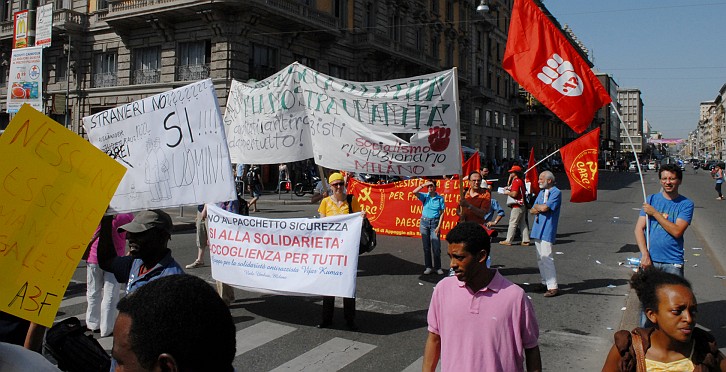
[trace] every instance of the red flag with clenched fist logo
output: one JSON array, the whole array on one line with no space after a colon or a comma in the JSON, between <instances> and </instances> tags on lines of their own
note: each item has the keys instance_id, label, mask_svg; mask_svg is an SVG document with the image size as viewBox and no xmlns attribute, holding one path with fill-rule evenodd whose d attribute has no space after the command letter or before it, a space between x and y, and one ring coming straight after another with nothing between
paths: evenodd
<instances>
[{"instance_id":1,"label":"red flag with clenched fist logo","mask_svg":"<svg viewBox=\"0 0 726 372\"><path fill-rule=\"evenodd\" d=\"M611 98L585 61L561 32L532 0L515 0L503 63L503 68L522 86L577 133L582 133L590 124L596 111L601 107L611 102Z\"/></svg>"},{"instance_id":2,"label":"red flag with clenched fist logo","mask_svg":"<svg viewBox=\"0 0 726 372\"><path fill-rule=\"evenodd\" d=\"M598 155L600 132L600 128L597 128L572 142L562 147L560 151L563 161L565 170L569 180L572 192L570 202L587 202L597 200L598 168Z\"/></svg>"}]
</instances>

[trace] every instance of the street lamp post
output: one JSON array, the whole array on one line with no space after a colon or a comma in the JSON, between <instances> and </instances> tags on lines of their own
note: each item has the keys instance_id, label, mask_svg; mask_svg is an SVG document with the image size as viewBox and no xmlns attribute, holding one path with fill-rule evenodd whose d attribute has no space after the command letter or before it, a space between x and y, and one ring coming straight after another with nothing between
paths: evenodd
<instances>
[{"instance_id":1,"label":"street lamp post","mask_svg":"<svg viewBox=\"0 0 726 372\"><path fill-rule=\"evenodd\" d=\"M66 87L65 104L65 108L64 112L65 112L64 124L67 129L69 126L69 113L68 106L69 102L70 82L70 61L72 44L71 43L71 36L68 32L68 46L67 55L66 78L66 83L67 81Z\"/></svg>"}]
</instances>

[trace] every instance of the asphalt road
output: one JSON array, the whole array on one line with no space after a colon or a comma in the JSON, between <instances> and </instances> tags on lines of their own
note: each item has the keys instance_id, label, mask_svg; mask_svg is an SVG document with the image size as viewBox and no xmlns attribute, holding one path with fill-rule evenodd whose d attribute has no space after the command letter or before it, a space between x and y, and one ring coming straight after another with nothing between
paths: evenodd
<instances>
[{"instance_id":1,"label":"asphalt road","mask_svg":"<svg viewBox=\"0 0 726 372\"><path fill-rule=\"evenodd\" d=\"M426 314L433 287L441 276L423 274L420 240L409 238L380 236L376 251L360 256L357 289L357 318L360 332L345 331L339 302L333 329L320 330L314 327L320 320L321 298L275 296L236 290L237 299L230 308L237 327L238 355L234 363L238 371L302 370L319 371L419 371L426 334ZM533 292L531 284L537 283L539 276L533 247L493 245L493 264L505 276L525 289L532 299L540 326L540 344L544 368L548 371L599 371L610 347L613 332L621 327L630 327L637 309L627 284L632 269L619 264L638 255L632 231L643 198L637 174L601 172L598 202L578 204L568 203L570 191L563 173L556 181L563 191L563 204L555 258L562 295L550 299ZM686 248L689 261L686 274L693 282L700 305L700 323L716 335L720 345L726 345L726 327L718 311L723 309L726 296L726 281L715 277L724 275L722 262L726 262L726 249L722 241L724 202L716 201L712 183L704 171L696 175L688 174L681 191L695 200L697 208L693 225L686 233ZM259 204L263 212L255 215L274 218L315 216L316 205L279 204L277 196L265 195ZM82 315L85 310L85 266L80 264L57 318ZM175 258L183 265L192 262L196 255L194 230L175 232L170 244ZM644 175L648 193L656 192L658 187L655 173L651 171ZM212 282L210 266L188 271ZM112 338L99 340L108 350L111 346ZM448 258L443 254L443 263L448 265Z\"/></svg>"}]
</instances>

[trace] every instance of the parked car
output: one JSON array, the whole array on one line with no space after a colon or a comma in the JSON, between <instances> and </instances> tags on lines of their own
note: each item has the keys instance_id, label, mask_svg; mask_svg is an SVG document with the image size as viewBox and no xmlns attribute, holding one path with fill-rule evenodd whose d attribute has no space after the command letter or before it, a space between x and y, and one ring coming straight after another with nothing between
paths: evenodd
<instances>
[{"instance_id":1,"label":"parked car","mask_svg":"<svg viewBox=\"0 0 726 372\"><path fill-rule=\"evenodd\" d=\"M655 160L651 160L648 164L648 169L651 170L655 170L656 168L656 162Z\"/></svg>"},{"instance_id":2,"label":"parked car","mask_svg":"<svg viewBox=\"0 0 726 372\"><path fill-rule=\"evenodd\" d=\"M631 161L629 164L628 170L631 171L637 172L637 163L635 161Z\"/></svg>"}]
</instances>

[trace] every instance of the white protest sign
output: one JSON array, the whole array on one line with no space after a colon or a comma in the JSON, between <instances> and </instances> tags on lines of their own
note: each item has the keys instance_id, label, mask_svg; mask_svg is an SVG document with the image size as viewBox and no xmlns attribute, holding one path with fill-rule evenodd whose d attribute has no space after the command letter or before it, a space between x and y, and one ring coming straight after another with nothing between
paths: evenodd
<instances>
[{"instance_id":1,"label":"white protest sign","mask_svg":"<svg viewBox=\"0 0 726 372\"><path fill-rule=\"evenodd\" d=\"M236 199L236 193L220 110L212 81L207 79L157 95L133 102L83 118L83 123L91 143L125 166L127 172L110 204L110 210L117 213L194 204L212 203Z\"/></svg>"},{"instance_id":2,"label":"white protest sign","mask_svg":"<svg viewBox=\"0 0 726 372\"><path fill-rule=\"evenodd\" d=\"M212 205L207 205L208 215L207 219L212 272L212 276L216 280L249 290L299 295L320 295L346 297L354 297L362 219L360 213L341 215L317 219L298 218L294 219L271 219L248 217L231 213Z\"/></svg>"},{"instance_id":3,"label":"white protest sign","mask_svg":"<svg viewBox=\"0 0 726 372\"><path fill-rule=\"evenodd\" d=\"M348 81L327 76L300 64L294 63L263 81L251 84L233 83L226 109L224 121L232 160L239 163L274 163L295 161L313 157L316 164L330 168L355 172L401 176L443 175L459 173L461 169L461 158L456 69L404 79L364 83Z\"/></svg>"}]
</instances>

